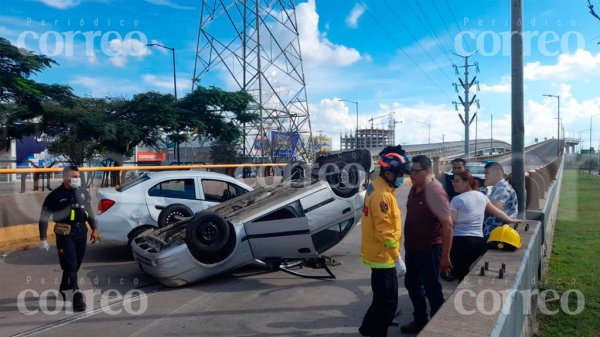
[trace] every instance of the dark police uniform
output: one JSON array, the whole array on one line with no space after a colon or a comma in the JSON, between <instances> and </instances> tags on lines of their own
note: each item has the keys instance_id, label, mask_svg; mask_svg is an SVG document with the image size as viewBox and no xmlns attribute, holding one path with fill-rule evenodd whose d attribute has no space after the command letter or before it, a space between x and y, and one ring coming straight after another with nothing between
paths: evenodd
<instances>
[{"instance_id":1,"label":"dark police uniform","mask_svg":"<svg viewBox=\"0 0 600 337\"><path fill-rule=\"evenodd\" d=\"M49 217L52 216L55 223L63 223L71 226L70 234L66 235L56 235L56 244L60 263L63 273L59 291L63 291L71 289L74 291L79 289L77 281L77 273L83 260L85 252L87 240L87 231L86 220L93 230L97 229L91 205L91 198L88 192L84 188L72 189L67 189L63 184L48 195L43 203L39 223L40 238L44 240L47 230Z\"/></svg>"}]
</instances>

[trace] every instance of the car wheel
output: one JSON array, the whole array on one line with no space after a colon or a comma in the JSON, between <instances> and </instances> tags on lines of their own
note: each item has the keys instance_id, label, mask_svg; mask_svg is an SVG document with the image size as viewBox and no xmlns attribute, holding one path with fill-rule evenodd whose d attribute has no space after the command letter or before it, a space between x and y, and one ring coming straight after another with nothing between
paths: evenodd
<instances>
[{"instance_id":1,"label":"car wheel","mask_svg":"<svg viewBox=\"0 0 600 337\"><path fill-rule=\"evenodd\" d=\"M144 224L139 226L138 226L133 229L127 234L128 242L127 246L128 248L128 253L133 260L133 256L132 243L135 238L139 236L143 233L147 231L151 231L157 228L154 225Z\"/></svg>"},{"instance_id":2,"label":"car wheel","mask_svg":"<svg viewBox=\"0 0 600 337\"><path fill-rule=\"evenodd\" d=\"M141 234L147 231L156 229L156 227L148 224L144 224L136 227L130 231L127 235L128 241L128 246L131 246L132 241Z\"/></svg>"},{"instance_id":3,"label":"car wheel","mask_svg":"<svg viewBox=\"0 0 600 337\"><path fill-rule=\"evenodd\" d=\"M175 217L191 217L195 214L190 208L182 204L173 204L164 208L160 213L157 221L159 228L162 228L176 222L181 221Z\"/></svg>"},{"instance_id":4,"label":"car wheel","mask_svg":"<svg viewBox=\"0 0 600 337\"><path fill-rule=\"evenodd\" d=\"M290 178L292 180L302 180L306 179L307 168L307 164L305 162L301 161L295 161L284 167L284 179Z\"/></svg>"},{"instance_id":5,"label":"car wheel","mask_svg":"<svg viewBox=\"0 0 600 337\"><path fill-rule=\"evenodd\" d=\"M222 250L227 244L230 234L230 228L226 220L221 216L215 212L205 211L195 216L189 223L186 230L186 242L190 251L195 256L193 257L215 254Z\"/></svg>"},{"instance_id":6,"label":"car wheel","mask_svg":"<svg viewBox=\"0 0 600 337\"><path fill-rule=\"evenodd\" d=\"M343 161L339 161L334 163L326 163L321 171L325 179L335 194L343 198L351 197L358 192L360 185L360 169L357 164L347 163Z\"/></svg>"}]
</instances>

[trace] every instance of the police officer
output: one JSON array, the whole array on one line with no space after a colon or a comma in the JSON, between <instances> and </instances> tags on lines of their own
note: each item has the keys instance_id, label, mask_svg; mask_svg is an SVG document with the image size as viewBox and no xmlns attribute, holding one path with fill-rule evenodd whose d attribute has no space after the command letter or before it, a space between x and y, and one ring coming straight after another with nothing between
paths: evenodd
<instances>
[{"instance_id":1,"label":"police officer","mask_svg":"<svg viewBox=\"0 0 600 337\"><path fill-rule=\"evenodd\" d=\"M410 161L400 146L388 147L381 153L379 176L368 186L363 209L362 226L361 258L364 264L371 269L371 286L373 294L372 302L364 317L359 331L362 336L385 337L395 315L398 303L398 277L405 272L405 267L400 257L399 248L402 230L401 225L401 215L394 193L395 189L403 184L403 175L409 171Z\"/></svg>"},{"instance_id":2,"label":"police officer","mask_svg":"<svg viewBox=\"0 0 600 337\"><path fill-rule=\"evenodd\" d=\"M56 244L59 260L63 274L59 289L64 301L65 291L73 289L73 311L83 311L87 308L77 282L77 273L83 260L86 248L87 234L86 220L92 229L91 242L94 243L99 240L100 235L95 222L91 205L91 198L89 194L81 185L80 173L77 166L66 166L63 171L63 181L62 185L50 193L43 203L39 222L40 242L40 248L46 251L50 250L47 240L48 221L51 215L55 223Z\"/></svg>"}]
</instances>

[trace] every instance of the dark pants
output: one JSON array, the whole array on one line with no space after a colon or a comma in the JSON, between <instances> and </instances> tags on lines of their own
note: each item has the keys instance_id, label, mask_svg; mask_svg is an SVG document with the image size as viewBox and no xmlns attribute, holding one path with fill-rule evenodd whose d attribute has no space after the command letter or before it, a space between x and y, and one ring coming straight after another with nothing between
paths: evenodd
<instances>
[{"instance_id":1,"label":"dark pants","mask_svg":"<svg viewBox=\"0 0 600 337\"><path fill-rule=\"evenodd\" d=\"M56 238L57 248L60 265L63 272L59 291L63 291L72 289L74 291L79 289L77 277L77 272L80 267L84 257L86 247L87 235L87 228L85 224L83 225L71 225L71 233L68 235L57 235Z\"/></svg>"},{"instance_id":2,"label":"dark pants","mask_svg":"<svg viewBox=\"0 0 600 337\"><path fill-rule=\"evenodd\" d=\"M368 332L370 337L383 337L387 336L387 331L392 322L395 315L398 304L398 281L395 268L387 269L372 269L371 276L371 284L373 295L372 302L363 319L361 330Z\"/></svg>"},{"instance_id":3,"label":"dark pants","mask_svg":"<svg viewBox=\"0 0 600 337\"><path fill-rule=\"evenodd\" d=\"M471 264L477 260L483 253L483 237L467 236L454 236L453 239L450 255L453 268L453 273L458 279L460 283L469 272Z\"/></svg>"},{"instance_id":4,"label":"dark pants","mask_svg":"<svg viewBox=\"0 0 600 337\"><path fill-rule=\"evenodd\" d=\"M428 320L427 312L426 297L429 301L431 318L435 314L444 302L441 283L439 279L440 273L439 265L442 248L441 246L435 246L428 250L416 251L405 251L405 263L407 268L407 272L405 276L405 285L414 308L414 321L420 324L425 324Z\"/></svg>"}]
</instances>

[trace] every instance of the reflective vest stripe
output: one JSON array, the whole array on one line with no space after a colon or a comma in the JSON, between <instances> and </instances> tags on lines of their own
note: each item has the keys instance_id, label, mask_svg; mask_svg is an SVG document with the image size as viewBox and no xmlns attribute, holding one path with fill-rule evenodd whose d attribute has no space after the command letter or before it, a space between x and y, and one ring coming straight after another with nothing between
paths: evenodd
<instances>
[{"instance_id":1,"label":"reflective vest stripe","mask_svg":"<svg viewBox=\"0 0 600 337\"><path fill-rule=\"evenodd\" d=\"M390 240L392 241L387 241L384 245L385 248L395 248L399 246L399 243L396 241Z\"/></svg>"},{"instance_id":2,"label":"reflective vest stripe","mask_svg":"<svg viewBox=\"0 0 600 337\"><path fill-rule=\"evenodd\" d=\"M73 210L71 210L70 216L70 220L73 221L75 220L75 211Z\"/></svg>"},{"instance_id":3,"label":"reflective vest stripe","mask_svg":"<svg viewBox=\"0 0 600 337\"><path fill-rule=\"evenodd\" d=\"M363 257L361 255L361 260L363 261L364 265L370 268L377 269L384 269L393 268L395 267L395 263L393 262L389 263L381 262L372 262L367 260Z\"/></svg>"}]
</instances>

